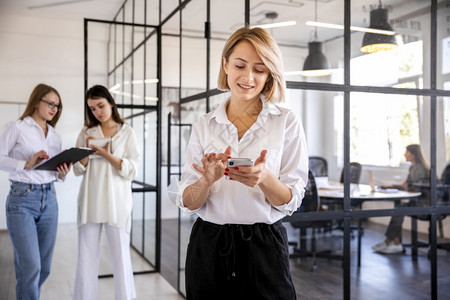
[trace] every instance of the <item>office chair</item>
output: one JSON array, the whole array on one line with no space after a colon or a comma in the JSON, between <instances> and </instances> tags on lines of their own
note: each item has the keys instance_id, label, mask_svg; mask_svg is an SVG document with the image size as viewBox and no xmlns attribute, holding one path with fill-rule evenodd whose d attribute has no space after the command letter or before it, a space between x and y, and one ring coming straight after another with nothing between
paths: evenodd
<instances>
[{"instance_id":1,"label":"office chair","mask_svg":"<svg viewBox=\"0 0 450 300\"><path fill-rule=\"evenodd\" d=\"M359 183L361 174L362 167L360 163L356 162L350 162L350 183ZM343 168L341 173L340 182L343 183L344 181L344 168Z\"/></svg>"},{"instance_id":2,"label":"office chair","mask_svg":"<svg viewBox=\"0 0 450 300\"><path fill-rule=\"evenodd\" d=\"M324 257L342 260L342 256L332 255L330 250L317 252L316 247L316 231L322 228L331 230L332 222L328 220L324 221L289 221L290 217L286 217L284 221L290 222L292 227L300 229L299 242L289 242L290 245L294 245L294 253L290 254L290 258L311 256L313 260L311 268L311 272L317 269L316 257ZM315 181L312 171L308 171L308 182L305 191L305 195L302 201L302 204L294 214L297 215L306 212L319 212L320 206L320 197L319 197ZM306 231L309 227L312 231L311 236L311 251L306 250L306 243L303 237L306 235Z\"/></svg>"},{"instance_id":3,"label":"office chair","mask_svg":"<svg viewBox=\"0 0 450 300\"><path fill-rule=\"evenodd\" d=\"M310 156L309 159L309 168L312 172L315 178L316 177L327 177L328 175L328 168L327 161L325 158L318 156Z\"/></svg>"},{"instance_id":4,"label":"office chair","mask_svg":"<svg viewBox=\"0 0 450 300\"><path fill-rule=\"evenodd\" d=\"M404 247L411 247L412 254L412 258L415 262L417 259L417 251L418 247L426 247L426 248L430 246L429 240L427 241L418 240L417 233L417 220L431 222L431 218L430 215L420 216L411 216L411 244L403 244ZM443 171L440 182L438 183L437 192L437 205L450 205L450 164L448 164ZM442 214L437 216L438 227L442 238L444 237L443 227L442 222L447 216ZM437 246L438 249L444 249L450 252L450 243L439 243L438 241ZM422 194L430 200L429 193L429 187L422 187L421 190ZM429 232L429 237L431 232L431 225L430 223ZM427 256L430 258L430 249Z\"/></svg>"},{"instance_id":5,"label":"office chair","mask_svg":"<svg viewBox=\"0 0 450 300\"><path fill-rule=\"evenodd\" d=\"M349 175L351 184L359 184L362 168L361 164L357 162L350 162L349 166L350 170ZM364 228L363 228L360 223L358 226L354 225L351 225L352 238L354 237L353 235L353 231L356 230L361 230L360 235L363 235L364 231ZM344 167L341 172L340 181L342 183L344 183ZM337 227L337 229L339 229L343 230L343 226L342 222L338 222ZM352 201L351 200L351 205L354 206L358 206L358 208L360 208L356 202ZM361 221L358 222L361 223Z\"/></svg>"}]
</instances>

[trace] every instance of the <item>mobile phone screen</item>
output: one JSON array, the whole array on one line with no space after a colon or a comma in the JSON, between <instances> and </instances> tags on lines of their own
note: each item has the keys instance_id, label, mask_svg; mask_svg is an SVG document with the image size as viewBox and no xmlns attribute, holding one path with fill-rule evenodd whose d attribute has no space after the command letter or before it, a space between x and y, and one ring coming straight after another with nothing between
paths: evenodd
<instances>
[{"instance_id":1,"label":"mobile phone screen","mask_svg":"<svg viewBox=\"0 0 450 300\"><path fill-rule=\"evenodd\" d=\"M254 162L255 161L249 158L229 158L227 162L227 166L228 168L232 168L238 166L253 166Z\"/></svg>"}]
</instances>

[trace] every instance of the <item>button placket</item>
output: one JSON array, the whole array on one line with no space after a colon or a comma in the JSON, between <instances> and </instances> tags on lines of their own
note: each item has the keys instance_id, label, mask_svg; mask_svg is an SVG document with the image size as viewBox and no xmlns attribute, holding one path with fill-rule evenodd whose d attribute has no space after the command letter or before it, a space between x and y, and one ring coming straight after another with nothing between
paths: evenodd
<instances>
[{"instance_id":1,"label":"button placket","mask_svg":"<svg viewBox=\"0 0 450 300\"><path fill-rule=\"evenodd\" d=\"M239 157L239 146L238 148L239 143L237 129L234 125L230 123L229 127L229 140L231 141L230 145L232 149L232 156L235 157Z\"/></svg>"}]
</instances>

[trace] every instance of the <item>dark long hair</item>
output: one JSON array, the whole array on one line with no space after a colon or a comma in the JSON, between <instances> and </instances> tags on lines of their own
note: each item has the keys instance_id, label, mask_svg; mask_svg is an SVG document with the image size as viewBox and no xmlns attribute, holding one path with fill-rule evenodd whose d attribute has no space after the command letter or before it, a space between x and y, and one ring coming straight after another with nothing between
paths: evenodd
<instances>
[{"instance_id":1,"label":"dark long hair","mask_svg":"<svg viewBox=\"0 0 450 300\"><path fill-rule=\"evenodd\" d=\"M31 116L34 112L37 106L43 97L52 92L56 94L60 101L59 108L53 118L49 121L46 122L54 128L61 115L62 109L63 108L61 99L60 95L56 89L48 85L40 83L33 90L30 96L25 110L19 119L22 120L27 116Z\"/></svg>"},{"instance_id":2,"label":"dark long hair","mask_svg":"<svg viewBox=\"0 0 450 300\"><path fill-rule=\"evenodd\" d=\"M429 170L430 168L429 164L426 159L422 151L420 146L417 144L411 144L406 147L406 150L410 152L414 157L415 163L417 164L421 164L425 166L425 168Z\"/></svg>"},{"instance_id":3,"label":"dark long hair","mask_svg":"<svg viewBox=\"0 0 450 300\"><path fill-rule=\"evenodd\" d=\"M85 97L85 102L86 104L88 99L99 99L104 98L111 104L112 108L112 117L115 122L122 124L124 124L124 120L120 116L114 99L111 94L107 88L101 85L95 85L88 90ZM100 122L96 119L91 110L88 107L86 110L85 126L91 128L100 124Z\"/></svg>"}]
</instances>

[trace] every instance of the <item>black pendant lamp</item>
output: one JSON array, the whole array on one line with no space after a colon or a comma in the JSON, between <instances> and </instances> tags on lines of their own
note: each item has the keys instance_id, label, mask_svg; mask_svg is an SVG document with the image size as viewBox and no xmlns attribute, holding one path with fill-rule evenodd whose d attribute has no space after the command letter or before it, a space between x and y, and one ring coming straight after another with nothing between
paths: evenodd
<instances>
[{"instance_id":1,"label":"black pendant lamp","mask_svg":"<svg viewBox=\"0 0 450 300\"><path fill-rule=\"evenodd\" d=\"M360 49L363 53L371 53L396 49L398 46L394 35L381 34L371 33L368 32L364 34L362 45ZM370 14L370 27L368 28L374 29L390 31L394 31L388 22L388 10L381 8L381 1L379 8L371 11Z\"/></svg>"},{"instance_id":2,"label":"black pendant lamp","mask_svg":"<svg viewBox=\"0 0 450 300\"><path fill-rule=\"evenodd\" d=\"M303 66L302 76L311 77L316 77L327 76L331 74L331 71L327 59L323 53L323 46L322 42L317 41L317 27L315 27L314 36L314 41L308 43L308 48L309 52ZM317 23L317 0L315 2L315 20Z\"/></svg>"},{"instance_id":3,"label":"black pendant lamp","mask_svg":"<svg viewBox=\"0 0 450 300\"><path fill-rule=\"evenodd\" d=\"M330 68L327 59L323 53L322 48L323 47L322 42L314 41L308 43L309 53L304 63L302 75L305 76L318 77L323 76L327 76L331 74Z\"/></svg>"}]
</instances>

